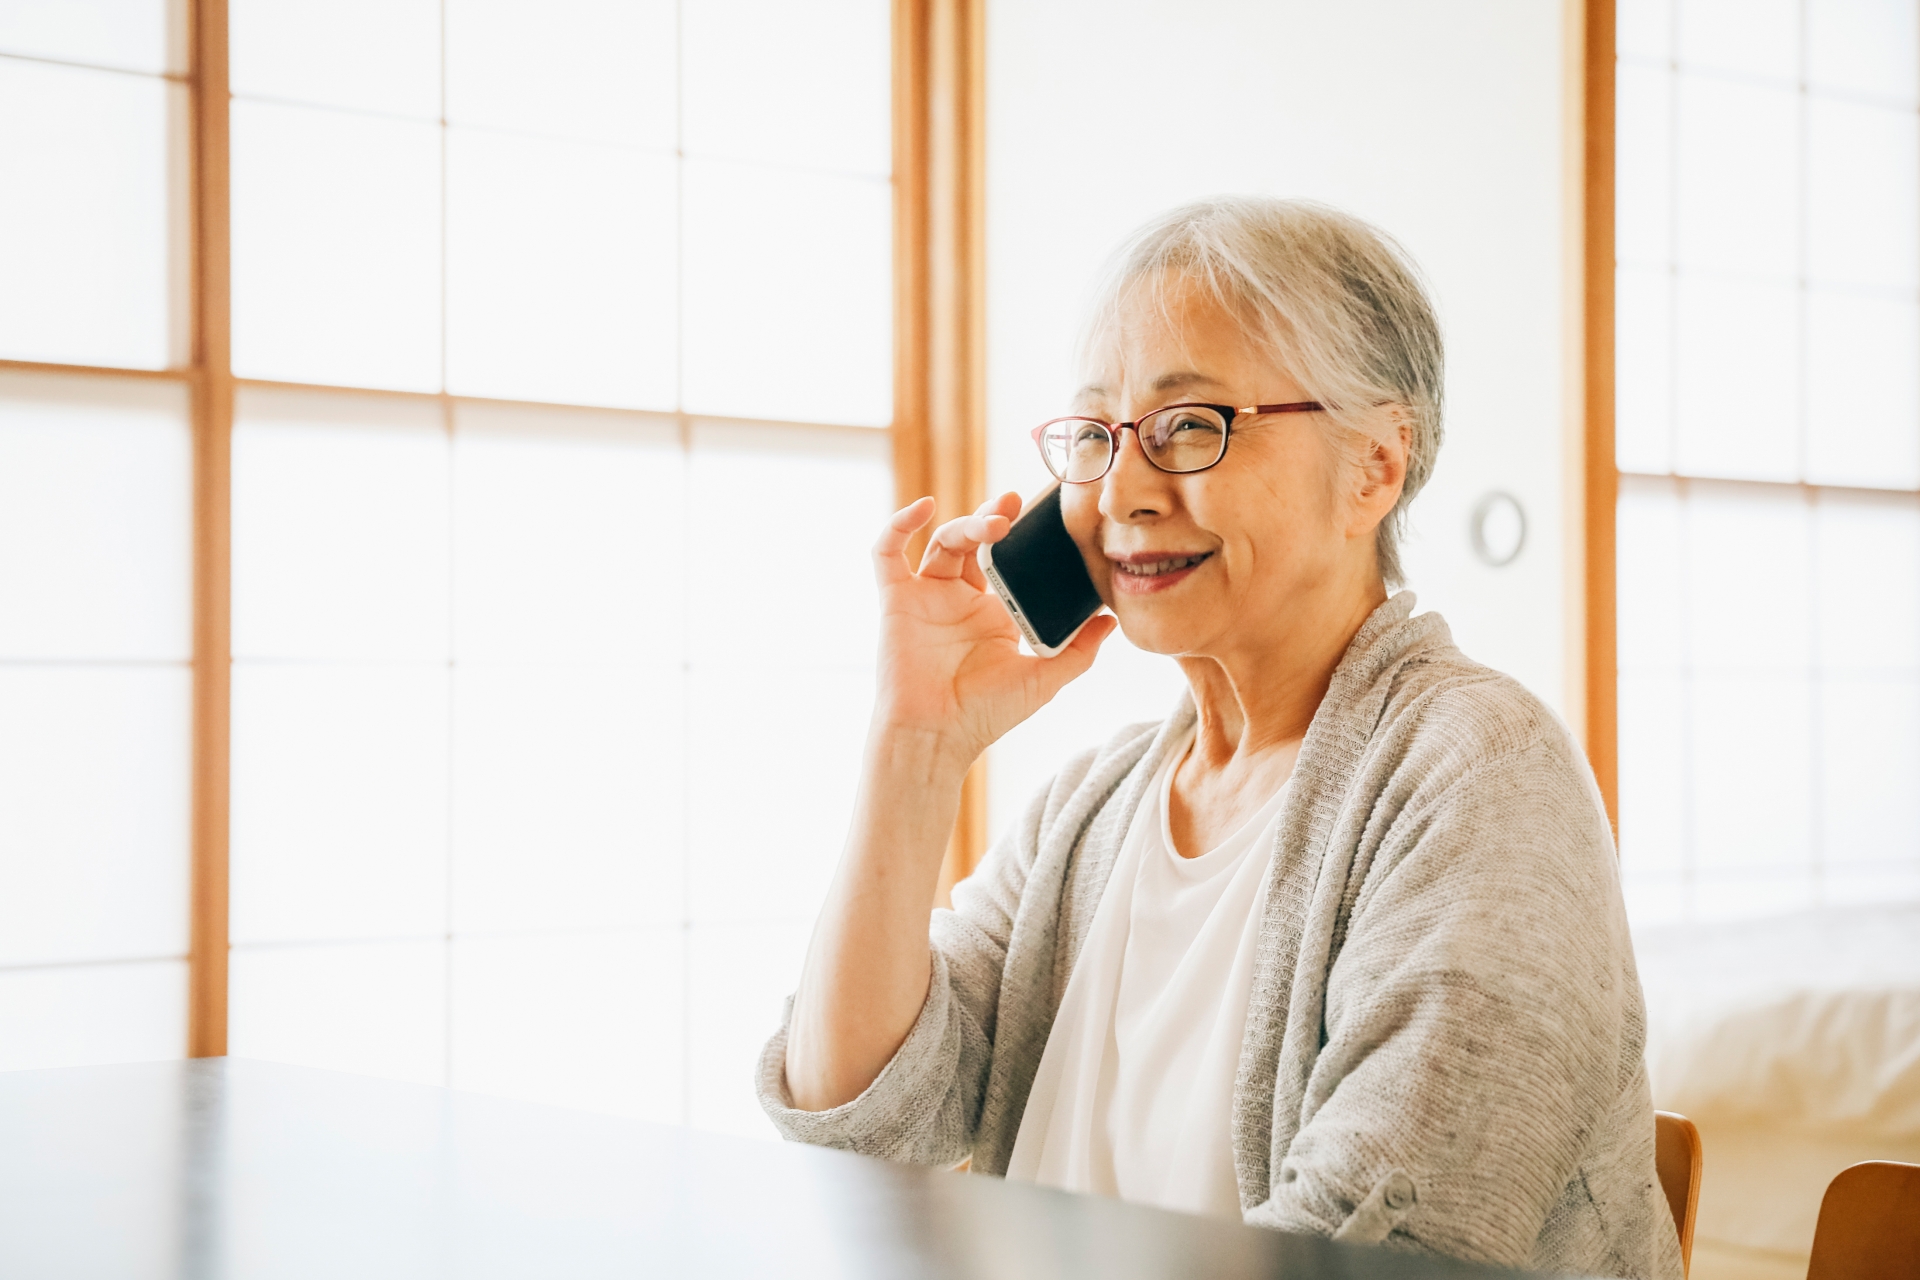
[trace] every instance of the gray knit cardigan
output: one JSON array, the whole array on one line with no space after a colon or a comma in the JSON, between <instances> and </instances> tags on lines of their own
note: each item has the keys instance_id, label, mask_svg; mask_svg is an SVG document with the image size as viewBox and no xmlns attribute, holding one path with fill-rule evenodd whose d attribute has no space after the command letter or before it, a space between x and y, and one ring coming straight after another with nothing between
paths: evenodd
<instances>
[{"instance_id":1,"label":"gray knit cardigan","mask_svg":"<svg viewBox=\"0 0 1920 1280\"><path fill-rule=\"evenodd\" d=\"M1465 658L1436 614L1412 617L1413 595L1402 592L1377 608L1350 645L1302 744L1262 899L1258 957L1234 1093L1232 1136L1242 1211L1248 1223L1542 1270L1665 1280L1682 1276L1676 1231L1656 1178L1652 1106L1643 1058L1644 1012L1606 819L1584 758L1559 720L1518 683ZM859 1098L825 1112L794 1110L784 1077L785 1026L768 1042L758 1069L762 1106L787 1138L900 1160L1004 1173L1051 1026L1132 816L1156 767L1196 717L1187 700L1164 724L1134 726L1068 764L931 920L931 987L917 1022L889 1064Z\"/></svg>"}]
</instances>

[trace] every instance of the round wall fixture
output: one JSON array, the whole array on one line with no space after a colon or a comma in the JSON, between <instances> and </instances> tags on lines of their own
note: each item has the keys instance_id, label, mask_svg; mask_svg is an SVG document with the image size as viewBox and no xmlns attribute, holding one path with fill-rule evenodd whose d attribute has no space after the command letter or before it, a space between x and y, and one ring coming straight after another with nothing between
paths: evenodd
<instances>
[{"instance_id":1,"label":"round wall fixture","mask_svg":"<svg viewBox=\"0 0 1920 1280\"><path fill-rule=\"evenodd\" d=\"M1527 534L1527 522L1524 510L1517 498L1507 492L1495 490L1488 493L1480 499L1473 510L1470 520L1470 538L1474 552L1483 563L1493 567L1503 567L1513 562L1524 548Z\"/></svg>"}]
</instances>

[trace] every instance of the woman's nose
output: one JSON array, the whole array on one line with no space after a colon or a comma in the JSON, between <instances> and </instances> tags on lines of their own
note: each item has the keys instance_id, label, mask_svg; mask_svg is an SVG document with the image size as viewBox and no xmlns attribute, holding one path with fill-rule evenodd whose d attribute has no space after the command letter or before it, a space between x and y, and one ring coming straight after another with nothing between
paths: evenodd
<instances>
[{"instance_id":1,"label":"woman's nose","mask_svg":"<svg viewBox=\"0 0 1920 1280\"><path fill-rule=\"evenodd\" d=\"M1116 431L1115 452L1112 464L1102 482L1100 509L1106 519L1119 521L1134 520L1163 513L1166 504L1165 491L1166 474L1148 462L1140 442L1137 429L1130 428Z\"/></svg>"}]
</instances>

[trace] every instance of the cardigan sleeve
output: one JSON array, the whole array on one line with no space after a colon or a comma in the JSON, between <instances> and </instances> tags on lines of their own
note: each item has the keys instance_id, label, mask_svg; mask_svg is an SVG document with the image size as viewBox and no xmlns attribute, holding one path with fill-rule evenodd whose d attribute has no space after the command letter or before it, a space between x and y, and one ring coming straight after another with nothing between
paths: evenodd
<instances>
[{"instance_id":1,"label":"cardigan sleeve","mask_svg":"<svg viewBox=\"0 0 1920 1280\"><path fill-rule=\"evenodd\" d=\"M784 1138L912 1163L953 1164L971 1154L993 1053L1002 975L1014 923L1045 825L1095 757L1091 751L1074 761L1035 796L1018 822L997 841L974 874L953 888L954 909L935 909L929 925L931 979L927 998L911 1031L882 1071L859 1097L829 1110L810 1112L794 1108L784 1074L791 996L779 1028L765 1046L759 1060L757 1084L761 1105Z\"/></svg>"},{"instance_id":2,"label":"cardigan sleeve","mask_svg":"<svg viewBox=\"0 0 1920 1280\"><path fill-rule=\"evenodd\" d=\"M1548 731L1458 773L1434 799L1393 819L1352 902L1345 938L1326 973L1321 1047L1307 1079L1299 1128L1281 1159L1268 1201L1248 1212L1250 1222L1346 1239L1376 1241L1516 1267L1528 1265L1540 1240L1562 1230L1619 1236L1608 1216L1643 1214L1645 1205L1593 1204L1581 1175L1591 1135L1619 1124L1625 1111L1651 1110L1639 1068L1644 1022L1609 831L1572 745ZM1616 1259L1615 1275L1665 1275L1660 1244L1645 1236L1647 1256Z\"/></svg>"}]
</instances>

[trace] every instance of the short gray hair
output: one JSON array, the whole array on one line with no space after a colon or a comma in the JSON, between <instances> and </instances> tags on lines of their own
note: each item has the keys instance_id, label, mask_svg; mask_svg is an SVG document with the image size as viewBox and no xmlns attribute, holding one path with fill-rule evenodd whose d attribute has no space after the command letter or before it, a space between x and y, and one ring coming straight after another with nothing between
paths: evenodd
<instances>
[{"instance_id":1,"label":"short gray hair","mask_svg":"<svg viewBox=\"0 0 1920 1280\"><path fill-rule=\"evenodd\" d=\"M1158 216L1136 231L1108 260L1079 347L1082 365L1091 365L1116 331L1121 310L1138 288L1150 289L1149 301L1165 307L1167 277L1188 279L1247 320L1275 361L1330 410L1329 418L1352 433L1380 405L1399 405L1411 437L1401 498L1376 532L1379 571L1390 586L1404 581L1399 546L1406 508L1430 476L1443 434L1443 343L1437 316L1421 272L1402 246L1371 224L1331 207L1310 201L1238 196L1195 201Z\"/></svg>"}]
</instances>

